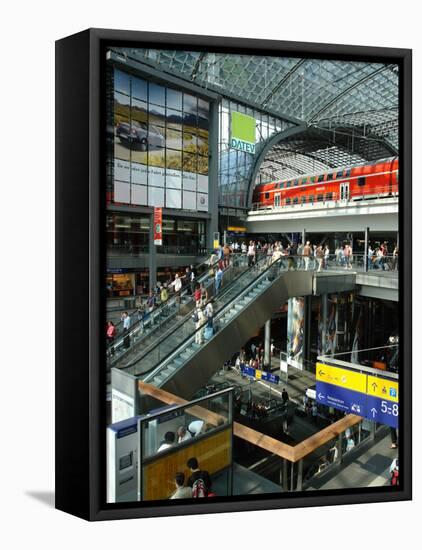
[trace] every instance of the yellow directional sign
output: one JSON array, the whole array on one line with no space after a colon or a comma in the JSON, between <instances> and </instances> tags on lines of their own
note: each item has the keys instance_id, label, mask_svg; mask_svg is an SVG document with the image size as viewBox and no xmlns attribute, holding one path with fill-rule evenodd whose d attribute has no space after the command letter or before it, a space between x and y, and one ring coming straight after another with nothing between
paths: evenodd
<instances>
[{"instance_id":1,"label":"yellow directional sign","mask_svg":"<svg viewBox=\"0 0 422 550\"><path fill-rule=\"evenodd\" d=\"M262 371L261 371L258 369L257 368L255 375L256 379L258 380L262 378Z\"/></svg>"},{"instance_id":2,"label":"yellow directional sign","mask_svg":"<svg viewBox=\"0 0 422 550\"><path fill-rule=\"evenodd\" d=\"M367 387L367 375L349 370L336 367L319 363L316 363L316 379L319 381L355 391L366 393Z\"/></svg>"},{"instance_id":3,"label":"yellow directional sign","mask_svg":"<svg viewBox=\"0 0 422 550\"><path fill-rule=\"evenodd\" d=\"M398 403L399 399L398 386L398 382L368 375L367 388L367 394L375 396L385 400L393 401Z\"/></svg>"}]
</instances>

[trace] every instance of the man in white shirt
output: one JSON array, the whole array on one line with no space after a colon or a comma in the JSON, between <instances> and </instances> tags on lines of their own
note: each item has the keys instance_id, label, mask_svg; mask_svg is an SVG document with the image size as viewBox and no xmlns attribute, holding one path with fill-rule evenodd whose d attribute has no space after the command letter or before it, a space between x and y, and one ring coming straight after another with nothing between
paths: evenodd
<instances>
[{"instance_id":1,"label":"man in white shirt","mask_svg":"<svg viewBox=\"0 0 422 550\"><path fill-rule=\"evenodd\" d=\"M174 432L169 431L165 433L164 438L159 447L156 452L160 452L165 450L173 446L175 442L175 436Z\"/></svg>"},{"instance_id":2,"label":"man in white shirt","mask_svg":"<svg viewBox=\"0 0 422 550\"><path fill-rule=\"evenodd\" d=\"M177 438L178 443L180 443L190 439L192 437L190 433L187 430L185 426L182 426L178 428L177 432L178 440Z\"/></svg>"}]
</instances>

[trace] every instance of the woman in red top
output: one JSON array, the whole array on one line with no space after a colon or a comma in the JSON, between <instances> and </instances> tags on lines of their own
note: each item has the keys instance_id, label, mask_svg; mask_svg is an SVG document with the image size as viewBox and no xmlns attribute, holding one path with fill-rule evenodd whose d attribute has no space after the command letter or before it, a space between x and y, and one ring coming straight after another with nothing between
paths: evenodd
<instances>
[{"instance_id":1,"label":"woman in red top","mask_svg":"<svg viewBox=\"0 0 422 550\"><path fill-rule=\"evenodd\" d=\"M199 285L197 285L197 286L194 293L194 297L196 304L197 307L200 307L201 303L201 289Z\"/></svg>"},{"instance_id":2,"label":"woman in red top","mask_svg":"<svg viewBox=\"0 0 422 550\"><path fill-rule=\"evenodd\" d=\"M108 343L111 348L111 353L113 356L114 352L114 348L112 346L113 342L116 335L116 328L113 322L108 320L107 325L106 334Z\"/></svg>"}]
</instances>

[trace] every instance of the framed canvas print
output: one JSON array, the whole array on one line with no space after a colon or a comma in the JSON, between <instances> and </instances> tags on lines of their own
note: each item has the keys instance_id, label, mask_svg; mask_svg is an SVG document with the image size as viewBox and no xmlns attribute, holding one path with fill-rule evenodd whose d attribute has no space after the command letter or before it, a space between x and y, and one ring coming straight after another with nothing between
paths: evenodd
<instances>
[{"instance_id":1,"label":"framed canvas print","mask_svg":"<svg viewBox=\"0 0 422 550\"><path fill-rule=\"evenodd\" d=\"M91 29L56 42L56 219L57 223L56 444L56 507L90 520L94 520L401 500L411 499L411 50Z\"/></svg>"}]
</instances>

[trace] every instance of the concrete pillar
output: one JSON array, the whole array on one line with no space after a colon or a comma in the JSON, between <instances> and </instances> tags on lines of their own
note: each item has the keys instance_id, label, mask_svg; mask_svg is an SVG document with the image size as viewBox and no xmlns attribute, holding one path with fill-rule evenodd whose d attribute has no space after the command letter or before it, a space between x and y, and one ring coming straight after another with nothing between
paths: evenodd
<instances>
[{"instance_id":1,"label":"concrete pillar","mask_svg":"<svg viewBox=\"0 0 422 550\"><path fill-rule=\"evenodd\" d=\"M367 272L368 270L368 256L369 236L369 228L368 226L365 230L365 242L364 257L364 261L363 263L364 267L364 271Z\"/></svg>"},{"instance_id":2,"label":"concrete pillar","mask_svg":"<svg viewBox=\"0 0 422 550\"><path fill-rule=\"evenodd\" d=\"M305 245L306 234L306 230L305 227L302 231L302 244Z\"/></svg>"},{"instance_id":3,"label":"concrete pillar","mask_svg":"<svg viewBox=\"0 0 422 550\"><path fill-rule=\"evenodd\" d=\"M304 324L303 347L303 357L306 362L311 360L311 331L312 309L312 296L305 296L304 311Z\"/></svg>"},{"instance_id":4,"label":"concrete pillar","mask_svg":"<svg viewBox=\"0 0 422 550\"><path fill-rule=\"evenodd\" d=\"M154 214L152 213L150 217L149 242L148 266L149 268L149 288L152 289L155 287L157 280L157 256L156 245L154 245Z\"/></svg>"},{"instance_id":5,"label":"concrete pillar","mask_svg":"<svg viewBox=\"0 0 422 550\"><path fill-rule=\"evenodd\" d=\"M269 319L265 324L265 330L264 351L264 366L270 368L271 368L271 319Z\"/></svg>"}]
</instances>

